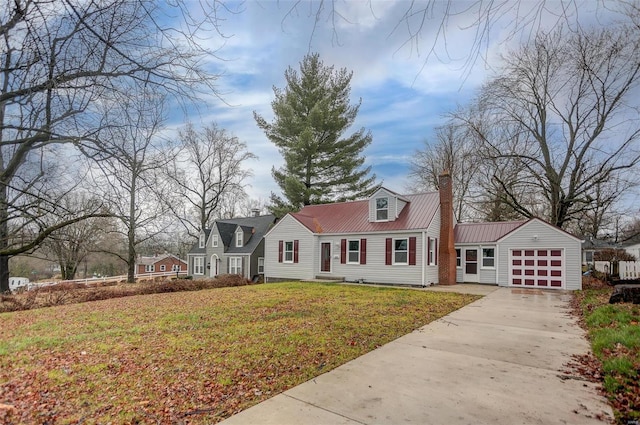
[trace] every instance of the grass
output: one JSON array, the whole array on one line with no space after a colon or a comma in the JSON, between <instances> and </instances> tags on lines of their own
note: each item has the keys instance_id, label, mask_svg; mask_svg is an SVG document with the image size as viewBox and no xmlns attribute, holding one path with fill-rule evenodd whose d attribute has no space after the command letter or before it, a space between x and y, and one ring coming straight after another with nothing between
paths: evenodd
<instances>
[{"instance_id":1,"label":"grass","mask_svg":"<svg viewBox=\"0 0 640 425\"><path fill-rule=\"evenodd\" d=\"M601 288L599 289L588 289L577 294L580 307L582 312L583 322L587 330L594 354L598 358L602 365L603 387L612 405L617 423L625 425L640 420L640 385L638 381L640 370L640 305L626 303L618 304L607 304L612 288Z\"/></svg>"},{"instance_id":2,"label":"grass","mask_svg":"<svg viewBox=\"0 0 640 425\"><path fill-rule=\"evenodd\" d=\"M0 422L27 423L213 423L344 363L440 317L478 298L474 296L398 289L294 282L187 292L145 295L1 314L3 329L0 339L0 404L12 405L12 409L0 411Z\"/></svg>"}]
</instances>

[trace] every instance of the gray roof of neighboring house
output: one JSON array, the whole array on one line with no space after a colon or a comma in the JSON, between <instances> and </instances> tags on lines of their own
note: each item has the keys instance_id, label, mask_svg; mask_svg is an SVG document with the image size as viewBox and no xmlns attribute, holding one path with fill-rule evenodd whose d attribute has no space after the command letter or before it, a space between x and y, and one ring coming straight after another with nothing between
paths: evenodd
<instances>
[{"instance_id":1,"label":"gray roof of neighboring house","mask_svg":"<svg viewBox=\"0 0 640 425\"><path fill-rule=\"evenodd\" d=\"M222 220L216 221L216 225L226 248L225 253L252 253L256 248L264 236L274 223L275 219L275 215L267 214L269 215L255 216L251 217ZM251 236L247 241L245 237L242 247L235 247L234 232L239 225L245 233L251 233Z\"/></svg>"},{"instance_id":2,"label":"gray roof of neighboring house","mask_svg":"<svg viewBox=\"0 0 640 425\"><path fill-rule=\"evenodd\" d=\"M608 241L597 239L592 238L594 237L585 237L582 243L582 250L594 250L609 249L618 248L617 244Z\"/></svg>"},{"instance_id":3,"label":"gray roof of neighboring house","mask_svg":"<svg viewBox=\"0 0 640 425\"><path fill-rule=\"evenodd\" d=\"M189 254L205 254L206 252L206 240L207 242L211 231L211 229L204 229L205 239L205 246L201 248L199 245L199 240L194 244L189 252Z\"/></svg>"},{"instance_id":4,"label":"gray roof of neighboring house","mask_svg":"<svg viewBox=\"0 0 640 425\"><path fill-rule=\"evenodd\" d=\"M459 223L455 226L454 233L454 237L455 243L479 243L496 242L509 233L526 223L527 219L522 221L493 222L477 223Z\"/></svg>"},{"instance_id":5,"label":"gray roof of neighboring house","mask_svg":"<svg viewBox=\"0 0 640 425\"><path fill-rule=\"evenodd\" d=\"M228 219L216 220L214 225L217 229L226 253L249 254L253 252L275 221L275 215L267 215ZM242 247L235 247L235 242L234 233L238 226L241 226L244 232L252 234L250 238L245 238L244 243ZM207 245L205 242L205 248L199 248L199 240L193 246L188 254L205 254ZM206 242L208 240L212 229L205 229Z\"/></svg>"}]
</instances>

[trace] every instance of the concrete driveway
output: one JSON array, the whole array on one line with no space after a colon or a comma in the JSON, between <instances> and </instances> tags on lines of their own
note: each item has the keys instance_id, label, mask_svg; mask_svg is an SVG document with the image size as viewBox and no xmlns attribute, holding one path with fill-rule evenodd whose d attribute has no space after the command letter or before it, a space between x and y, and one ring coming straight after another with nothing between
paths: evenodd
<instances>
[{"instance_id":1,"label":"concrete driveway","mask_svg":"<svg viewBox=\"0 0 640 425\"><path fill-rule=\"evenodd\" d=\"M485 297L449 315L346 364L223 421L225 425L250 424L486 424L569 424L584 425L608 423L613 416L605 399L599 395L595 386L576 377L560 372L573 354L588 353L589 347L582 331L568 314L569 293L531 289L515 289L458 285L452 289L459 292L489 293ZM450 288L438 287L432 290L446 290Z\"/></svg>"}]
</instances>

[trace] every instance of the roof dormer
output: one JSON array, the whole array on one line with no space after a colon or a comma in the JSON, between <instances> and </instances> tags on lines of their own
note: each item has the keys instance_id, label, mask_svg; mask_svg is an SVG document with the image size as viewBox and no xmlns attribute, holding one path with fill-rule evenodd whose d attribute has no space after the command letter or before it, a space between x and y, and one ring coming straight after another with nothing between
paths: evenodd
<instances>
[{"instance_id":1,"label":"roof dormer","mask_svg":"<svg viewBox=\"0 0 640 425\"><path fill-rule=\"evenodd\" d=\"M401 196L385 188L381 187L369 198L369 222L382 222L395 221L404 207L408 202L408 200Z\"/></svg>"}]
</instances>

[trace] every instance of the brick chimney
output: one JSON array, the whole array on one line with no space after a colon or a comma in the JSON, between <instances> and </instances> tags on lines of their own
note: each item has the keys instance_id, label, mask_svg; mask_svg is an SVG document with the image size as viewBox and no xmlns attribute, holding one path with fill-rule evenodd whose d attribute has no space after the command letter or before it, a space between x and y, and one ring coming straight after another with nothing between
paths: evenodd
<instances>
[{"instance_id":1,"label":"brick chimney","mask_svg":"<svg viewBox=\"0 0 640 425\"><path fill-rule=\"evenodd\" d=\"M456 256L454 244L453 194L452 191L452 178L448 171L444 171L439 177L440 213L440 234L438 262L438 276L440 285L452 285L456 284Z\"/></svg>"}]
</instances>

